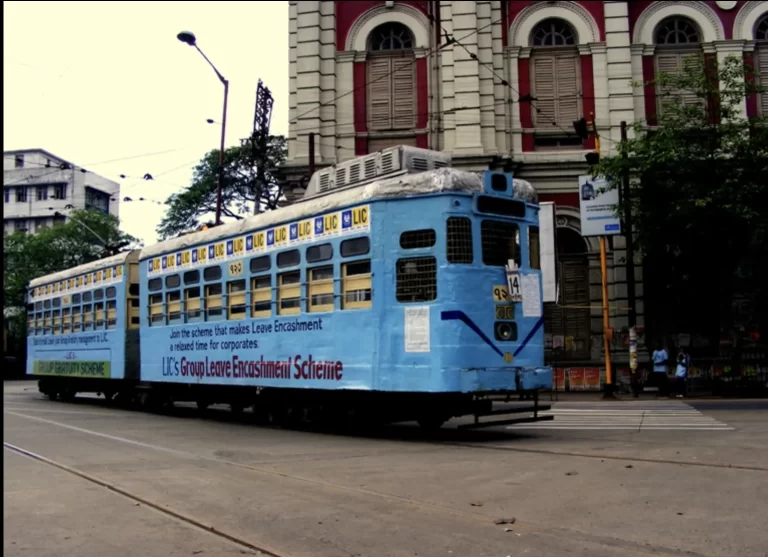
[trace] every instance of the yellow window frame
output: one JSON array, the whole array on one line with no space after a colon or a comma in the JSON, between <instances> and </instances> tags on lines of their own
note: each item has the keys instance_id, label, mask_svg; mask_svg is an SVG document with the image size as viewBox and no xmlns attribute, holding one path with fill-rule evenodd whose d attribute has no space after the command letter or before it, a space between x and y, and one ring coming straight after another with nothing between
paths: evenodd
<instances>
[{"instance_id":1,"label":"yellow window frame","mask_svg":"<svg viewBox=\"0 0 768 557\"><path fill-rule=\"evenodd\" d=\"M245 278L228 282L227 287L228 298L227 300L228 320L241 320L247 317L246 293L247 287ZM239 286L240 290L236 290ZM234 312L238 309L237 313Z\"/></svg>"},{"instance_id":2,"label":"yellow window frame","mask_svg":"<svg viewBox=\"0 0 768 557\"><path fill-rule=\"evenodd\" d=\"M164 314L163 309L163 293L156 293L149 296L149 316L150 324L159 322L164 320L163 319Z\"/></svg>"},{"instance_id":3,"label":"yellow window frame","mask_svg":"<svg viewBox=\"0 0 768 557\"><path fill-rule=\"evenodd\" d=\"M81 331L83 324L82 320L83 316L82 314L82 310L80 306L72 307L73 332Z\"/></svg>"},{"instance_id":4,"label":"yellow window frame","mask_svg":"<svg viewBox=\"0 0 768 557\"><path fill-rule=\"evenodd\" d=\"M335 306L334 299L334 272L333 265L317 267L308 270L308 289L307 302L308 312L328 312L333 311ZM330 303L315 303L315 298L319 296L327 297L330 294ZM330 274L330 278L326 275Z\"/></svg>"},{"instance_id":5,"label":"yellow window frame","mask_svg":"<svg viewBox=\"0 0 768 557\"><path fill-rule=\"evenodd\" d=\"M44 315L43 322L43 326L44 334L48 334L50 332L51 326L51 312L49 311L45 311L43 315Z\"/></svg>"},{"instance_id":6,"label":"yellow window frame","mask_svg":"<svg viewBox=\"0 0 768 557\"><path fill-rule=\"evenodd\" d=\"M60 310L53 310L53 335L57 335L61 334L61 315Z\"/></svg>"},{"instance_id":7,"label":"yellow window frame","mask_svg":"<svg viewBox=\"0 0 768 557\"><path fill-rule=\"evenodd\" d=\"M67 308L62 310L62 330L63 334L70 334L72 322L71 317L71 308Z\"/></svg>"},{"instance_id":8,"label":"yellow window frame","mask_svg":"<svg viewBox=\"0 0 768 557\"><path fill-rule=\"evenodd\" d=\"M301 284L300 271L291 271L278 275L278 315L295 315L301 313ZM284 308L283 303L288 300L297 300L300 302L294 307ZM299 279L297 282L287 282L286 278L298 275Z\"/></svg>"},{"instance_id":9,"label":"yellow window frame","mask_svg":"<svg viewBox=\"0 0 768 557\"><path fill-rule=\"evenodd\" d=\"M93 323L93 304L89 303L83 306L84 311L83 312L83 329L92 325Z\"/></svg>"},{"instance_id":10,"label":"yellow window frame","mask_svg":"<svg viewBox=\"0 0 768 557\"><path fill-rule=\"evenodd\" d=\"M106 303L106 328L111 329L116 328L117 322L117 300L108 300Z\"/></svg>"},{"instance_id":11,"label":"yellow window frame","mask_svg":"<svg viewBox=\"0 0 768 557\"><path fill-rule=\"evenodd\" d=\"M358 260L342 264L342 310L357 309L364 309L372 307L372 274L370 271L370 260ZM360 274L349 274L350 266L352 266L366 263L369 265L369 272ZM358 300L348 301L348 295L355 292L370 292L369 300Z\"/></svg>"},{"instance_id":12,"label":"yellow window frame","mask_svg":"<svg viewBox=\"0 0 768 557\"><path fill-rule=\"evenodd\" d=\"M174 319L172 320L181 319L181 290L174 290L166 293L165 297L166 299L166 318L169 320Z\"/></svg>"},{"instance_id":13,"label":"yellow window frame","mask_svg":"<svg viewBox=\"0 0 768 557\"><path fill-rule=\"evenodd\" d=\"M252 317L257 318L264 318L272 316L272 279L271 275L262 275L264 276L253 277L251 281L252 294L252 298L251 302L252 306ZM255 305L269 303L269 310L257 310Z\"/></svg>"},{"instance_id":14,"label":"yellow window frame","mask_svg":"<svg viewBox=\"0 0 768 557\"><path fill-rule=\"evenodd\" d=\"M105 317L104 302L100 301L93 304L94 308L94 313L95 317L94 322L95 322L95 326L100 328L104 326L105 322Z\"/></svg>"},{"instance_id":15,"label":"yellow window frame","mask_svg":"<svg viewBox=\"0 0 768 557\"><path fill-rule=\"evenodd\" d=\"M222 288L220 283L205 285L205 301L206 311L209 316L211 311L217 311L221 312L223 308L223 301ZM212 294L212 289L218 289L219 294Z\"/></svg>"},{"instance_id":16,"label":"yellow window frame","mask_svg":"<svg viewBox=\"0 0 768 557\"><path fill-rule=\"evenodd\" d=\"M199 286L195 287L186 288L184 294L185 308L187 319L192 318L196 318L200 316L201 304L201 291ZM196 291L197 295L192 297L193 292ZM189 315L193 312L197 312L197 315Z\"/></svg>"}]
</instances>

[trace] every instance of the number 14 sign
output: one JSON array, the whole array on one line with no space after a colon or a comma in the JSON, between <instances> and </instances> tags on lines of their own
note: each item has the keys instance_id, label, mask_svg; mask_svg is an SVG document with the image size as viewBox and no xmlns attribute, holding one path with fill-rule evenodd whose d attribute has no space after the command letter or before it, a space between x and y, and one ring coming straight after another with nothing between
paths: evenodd
<instances>
[{"instance_id":1,"label":"number 14 sign","mask_svg":"<svg viewBox=\"0 0 768 557\"><path fill-rule=\"evenodd\" d=\"M522 302L522 294L519 270L514 260L509 260L509 261L506 267L506 275L509 297L509 301L516 302Z\"/></svg>"}]
</instances>

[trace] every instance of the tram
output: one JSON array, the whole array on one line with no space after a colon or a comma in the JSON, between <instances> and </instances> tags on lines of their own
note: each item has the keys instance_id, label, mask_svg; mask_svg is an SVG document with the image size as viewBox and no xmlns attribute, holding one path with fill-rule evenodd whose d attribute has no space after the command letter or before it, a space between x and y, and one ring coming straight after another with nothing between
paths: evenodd
<instances>
[{"instance_id":1,"label":"tram","mask_svg":"<svg viewBox=\"0 0 768 557\"><path fill-rule=\"evenodd\" d=\"M402 145L315 172L303 200L287 207L184 236L32 282L30 293L35 309L29 342L28 374L41 376L40 389L51 397L71 398L75 392L93 391L137 399L150 406L190 400L202 408L223 402L238 411L250 406L265 419L281 421L353 414L381 422L418 421L423 427L438 427L455 416L474 415L473 427L546 419L535 395L534 405L514 410L532 415L485 422L479 418L509 413L493 408L497 395L535 393L552 387L552 370L544 365L543 322L537 197L530 185L502 172L473 173L451 169L448 155ZM111 291L104 289L108 268Z\"/></svg>"}]
</instances>

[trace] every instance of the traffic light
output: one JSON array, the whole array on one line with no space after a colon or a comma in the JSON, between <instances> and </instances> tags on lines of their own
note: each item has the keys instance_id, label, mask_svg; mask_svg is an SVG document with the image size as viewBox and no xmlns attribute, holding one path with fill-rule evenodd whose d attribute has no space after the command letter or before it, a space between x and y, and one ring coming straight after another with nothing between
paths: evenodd
<instances>
[{"instance_id":1,"label":"traffic light","mask_svg":"<svg viewBox=\"0 0 768 557\"><path fill-rule=\"evenodd\" d=\"M573 121L573 126L577 134L581 139L585 140L588 138L589 134L588 124L584 117L580 119Z\"/></svg>"},{"instance_id":2,"label":"traffic light","mask_svg":"<svg viewBox=\"0 0 768 557\"><path fill-rule=\"evenodd\" d=\"M599 153L600 147L599 136L594 125L594 120L587 121L584 117L573 122L573 126L576 133L582 140L587 140L592 133L595 139L595 144L594 151L585 154L586 163L590 166L594 166L599 164L600 157Z\"/></svg>"}]
</instances>

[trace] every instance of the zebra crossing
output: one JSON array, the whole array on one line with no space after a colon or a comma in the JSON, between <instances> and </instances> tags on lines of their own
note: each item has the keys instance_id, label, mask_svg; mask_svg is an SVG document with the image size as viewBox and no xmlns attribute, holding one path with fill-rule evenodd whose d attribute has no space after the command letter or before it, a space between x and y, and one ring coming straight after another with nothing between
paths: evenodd
<instances>
[{"instance_id":1,"label":"zebra crossing","mask_svg":"<svg viewBox=\"0 0 768 557\"><path fill-rule=\"evenodd\" d=\"M540 412L541 416L550 415L555 418L551 421L517 424L506 427L511 430L527 430L632 431L733 431L734 428L682 402L628 402L602 404L582 403L554 403L551 410Z\"/></svg>"}]
</instances>

